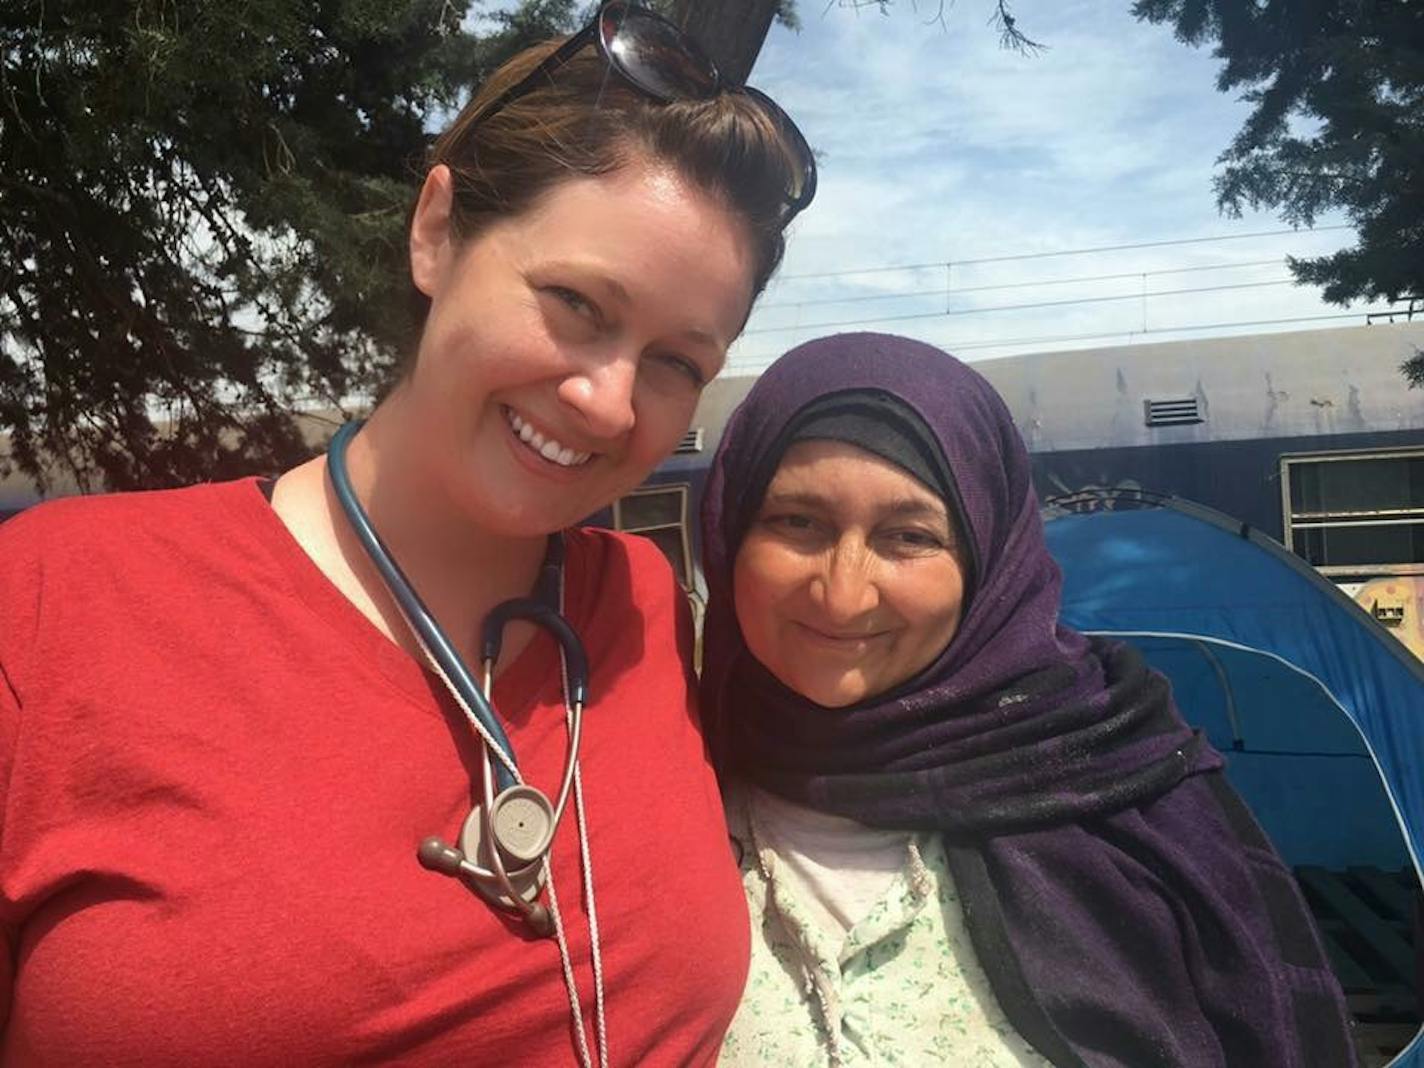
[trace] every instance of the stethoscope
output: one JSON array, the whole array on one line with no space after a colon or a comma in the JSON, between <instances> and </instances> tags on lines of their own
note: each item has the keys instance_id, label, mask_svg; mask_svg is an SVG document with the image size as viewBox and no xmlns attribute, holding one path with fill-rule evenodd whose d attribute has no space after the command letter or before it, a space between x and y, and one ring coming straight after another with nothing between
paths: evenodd
<instances>
[{"instance_id":1,"label":"stethoscope","mask_svg":"<svg viewBox=\"0 0 1424 1068\"><path fill-rule=\"evenodd\" d=\"M417 853L420 864L431 870L467 879L483 897L505 910L521 914L535 932L544 937L555 930L550 911L538 900L546 878L546 861L577 775L583 709L587 699L588 664L581 642L562 614L563 541L553 534L541 570L540 597L517 598L500 603L486 618L482 634L483 687L476 685L462 659L379 537L354 491L345 462L346 447L362 425L359 421L344 424L332 438L326 463L336 497L357 536L387 586L429 660L481 738L483 804L475 805L463 823L458 848L433 835L420 843ZM564 771L556 801L521 780L510 741L489 701L494 666L500 653L504 628L512 620L528 620L548 630L558 642L563 666L565 703L569 728Z\"/></svg>"}]
</instances>

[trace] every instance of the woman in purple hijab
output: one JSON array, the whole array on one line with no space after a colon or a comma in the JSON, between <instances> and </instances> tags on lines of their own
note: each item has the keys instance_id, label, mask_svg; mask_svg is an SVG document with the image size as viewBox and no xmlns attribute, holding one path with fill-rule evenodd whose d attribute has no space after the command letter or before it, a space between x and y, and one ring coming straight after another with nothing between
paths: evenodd
<instances>
[{"instance_id":1,"label":"woman in purple hijab","mask_svg":"<svg viewBox=\"0 0 1424 1068\"><path fill-rule=\"evenodd\" d=\"M980 375L941 351L905 338L859 333L814 341L789 352L763 375L728 424L703 501L704 568L709 589L701 696L707 735L728 792L728 815L752 909L754 951L747 993L724 1049L724 1063L937 1063L1154 1068L1344 1068L1355 1063L1342 995L1291 875L1221 774L1222 758L1176 713L1167 684L1127 645L1091 640L1058 624L1060 574L1046 550L1026 452L1003 402Z\"/></svg>"}]
</instances>

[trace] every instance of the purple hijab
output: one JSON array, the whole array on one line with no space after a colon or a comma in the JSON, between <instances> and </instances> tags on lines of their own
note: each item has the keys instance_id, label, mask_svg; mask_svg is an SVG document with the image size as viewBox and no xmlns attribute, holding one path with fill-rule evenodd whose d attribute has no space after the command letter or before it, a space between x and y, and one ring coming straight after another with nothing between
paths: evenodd
<instances>
[{"instance_id":1,"label":"purple hijab","mask_svg":"<svg viewBox=\"0 0 1424 1068\"><path fill-rule=\"evenodd\" d=\"M1002 399L979 374L935 347L879 334L846 334L807 343L786 354L762 376L728 423L703 499L704 571L709 590L701 690L705 730L718 768L793 800L874 826L941 831L977 951L1011 1023L1055 1064L1121 1068L1240 1065L1341 1066L1353 1063L1342 998L1290 874L1218 771L1223 761L1175 712L1166 683L1125 646L1088 640L1058 623L1061 575L1046 549L1027 453ZM732 605L731 562L802 414L851 391L870 391L921 420L940 449L958 500L948 500L973 548L972 594L956 634L937 659L898 688L846 709L822 709L782 685L745 650Z\"/></svg>"}]
</instances>

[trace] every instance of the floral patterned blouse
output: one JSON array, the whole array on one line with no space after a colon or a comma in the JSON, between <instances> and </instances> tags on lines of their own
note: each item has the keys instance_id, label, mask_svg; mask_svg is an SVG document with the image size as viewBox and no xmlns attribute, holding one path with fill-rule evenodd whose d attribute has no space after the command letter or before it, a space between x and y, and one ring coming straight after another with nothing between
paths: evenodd
<instances>
[{"instance_id":1,"label":"floral patterned blouse","mask_svg":"<svg viewBox=\"0 0 1424 1068\"><path fill-rule=\"evenodd\" d=\"M954 1065L963 1068L1051 1068L1050 1064L1016 1033L999 1007L973 949L940 839L928 833L910 837L904 865L885 896L846 932L834 931L774 850L758 837L755 795L735 788L727 800L730 834L740 850L740 867L752 919L752 953L747 988L724 1043L720 1064L733 1067L770 1065L785 1068L818 1065Z\"/></svg>"}]
</instances>

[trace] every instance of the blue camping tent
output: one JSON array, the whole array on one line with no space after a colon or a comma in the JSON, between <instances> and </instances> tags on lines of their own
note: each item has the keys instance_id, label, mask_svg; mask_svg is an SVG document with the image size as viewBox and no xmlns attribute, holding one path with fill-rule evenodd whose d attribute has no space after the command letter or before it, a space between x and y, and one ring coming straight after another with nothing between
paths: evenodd
<instances>
[{"instance_id":1,"label":"blue camping tent","mask_svg":"<svg viewBox=\"0 0 1424 1068\"><path fill-rule=\"evenodd\" d=\"M1064 572L1063 620L1077 630L1121 636L1142 648L1152 663L1170 677L1181 711L1227 756L1227 773L1312 896L1357 912L1380 969L1398 979L1413 1015L1416 959L1396 927L1370 912L1332 872L1351 872L1369 884L1358 893L1373 901L1392 894L1396 911L1410 906L1408 886L1383 880L1380 873L1405 868L1419 875L1424 833L1424 664L1345 595L1279 543L1207 508L1177 499L1099 496L1050 501L1046 527L1049 546ZM1321 924L1347 994L1364 984L1358 934L1339 934ZM1417 1034L1392 1065L1424 1068L1424 1042Z\"/></svg>"}]
</instances>

